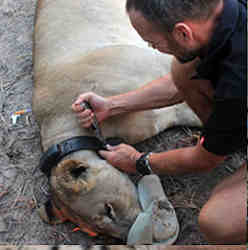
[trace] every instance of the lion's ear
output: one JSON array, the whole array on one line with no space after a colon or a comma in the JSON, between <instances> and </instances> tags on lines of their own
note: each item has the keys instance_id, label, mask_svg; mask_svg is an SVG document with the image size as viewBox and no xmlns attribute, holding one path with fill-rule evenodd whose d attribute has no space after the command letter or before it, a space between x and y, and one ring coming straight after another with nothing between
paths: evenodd
<instances>
[{"instance_id":1,"label":"lion's ear","mask_svg":"<svg viewBox=\"0 0 248 250\"><path fill-rule=\"evenodd\" d=\"M67 159L60 162L57 167L53 169L51 177L51 184L53 189L56 193L60 193L63 197L63 195L67 195L67 200L69 196L70 197L79 193L86 193L91 190L94 186L91 179L91 182L89 179L89 169L90 169L89 165L85 162L80 161L76 160Z\"/></svg>"}]
</instances>

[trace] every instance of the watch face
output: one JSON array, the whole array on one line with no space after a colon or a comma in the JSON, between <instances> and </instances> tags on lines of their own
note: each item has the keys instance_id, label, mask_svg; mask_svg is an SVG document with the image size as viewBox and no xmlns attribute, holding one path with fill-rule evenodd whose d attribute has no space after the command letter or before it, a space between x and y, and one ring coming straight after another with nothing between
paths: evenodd
<instances>
[{"instance_id":1,"label":"watch face","mask_svg":"<svg viewBox=\"0 0 248 250\"><path fill-rule=\"evenodd\" d=\"M145 153L147 154L144 154L137 160L136 165L136 169L139 173L143 175L147 175L151 174L151 172L148 165L149 164L147 159L145 158L147 157L149 153Z\"/></svg>"}]
</instances>

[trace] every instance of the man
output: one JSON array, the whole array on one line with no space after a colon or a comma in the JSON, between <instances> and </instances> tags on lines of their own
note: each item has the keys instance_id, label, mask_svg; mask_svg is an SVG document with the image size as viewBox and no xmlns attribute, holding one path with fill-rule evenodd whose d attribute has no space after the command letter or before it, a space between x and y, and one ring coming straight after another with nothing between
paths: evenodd
<instances>
[{"instance_id":1,"label":"man","mask_svg":"<svg viewBox=\"0 0 248 250\"><path fill-rule=\"evenodd\" d=\"M93 114L90 110L85 110L77 104L87 100L92 106L100 122L116 114L169 106L185 100L202 121L204 125L204 130L200 141L196 146L160 153L144 154L136 151L133 147L123 144L113 147L109 146L107 151L100 151L101 155L114 166L129 173L135 173L142 161L145 173L151 170L158 175L169 174L178 174L211 170L224 160L225 156L237 150L246 144L246 124L247 68L246 1L234 0L127 0L126 9L133 26L141 37L155 49L175 56L170 74L153 81L142 88L122 95L104 98L92 93L82 94L72 106L73 110L78 113L79 120L83 127L88 127L92 124ZM244 243L246 239L246 185L245 181L246 163L232 176L226 179L216 187L209 200L202 209L199 216L200 227L210 243L229 244Z\"/></svg>"}]
</instances>

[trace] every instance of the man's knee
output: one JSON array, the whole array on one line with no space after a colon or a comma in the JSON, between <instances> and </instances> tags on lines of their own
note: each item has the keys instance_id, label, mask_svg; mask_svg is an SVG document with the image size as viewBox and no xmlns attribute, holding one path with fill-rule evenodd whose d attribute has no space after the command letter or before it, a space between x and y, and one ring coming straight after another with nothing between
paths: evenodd
<instances>
[{"instance_id":1,"label":"man's knee","mask_svg":"<svg viewBox=\"0 0 248 250\"><path fill-rule=\"evenodd\" d=\"M199 226L201 231L205 236L209 242L213 243L222 244L221 239L226 237L225 234L226 231L224 229L219 221L218 217L216 214L216 208L209 206L209 204L206 204L202 209L199 215L198 220Z\"/></svg>"},{"instance_id":2,"label":"man's knee","mask_svg":"<svg viewBox=\"0 0 248 250\"><path fill-rule=\"evenodd\" d=\"M204 233L208 241L212 243L219 244L235 244L244 243L246 240L246 214L245 189L245 185L237 184L233 192L221 192L217 194L210 198L210 199L201 210L198 220L201 231ZM237 189L241 189L241 192L237 192Z\"/></svg>"},{"instance_id":3,"label":"man's knee","mask_svg":"<svg viewBox=\"0 0 248 250\"><path fill-rule=\"evenodd\" d=\"M220 221L220 220L216 214L216 207L215 209L203 208L200 214L198 219L201 232L205 235L206 239L211 243L216 244L240 244L245 242L246 238L245 225L244 225L242 230L235 230L235 228L239 228L242 226L238 225L233 225L233 227L230 227L230 225L227 225L228 221L228 218L225 218L225 221ZM244 221L245 223L245 219L244 217Z\"/></svg>"}]
</instances>

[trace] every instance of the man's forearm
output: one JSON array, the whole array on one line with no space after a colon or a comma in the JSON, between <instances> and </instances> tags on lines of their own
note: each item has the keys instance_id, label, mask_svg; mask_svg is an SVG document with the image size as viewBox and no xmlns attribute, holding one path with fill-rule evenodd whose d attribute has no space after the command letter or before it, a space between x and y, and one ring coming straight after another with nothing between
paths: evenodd
<instances>
[{"instance_id":1,"label":"man's forearm","mask_svg":"<svg viewBox=\"0 0 248 250\"><path fill-rule=\"evenodd\" d=\"M224 160L224 156L218 156L208 152L199 144L196 146L189 147L178 149L172 150L165 152L159 153L155 153L151 155L149 161L152 168L155 174L162 175L175 175L191 173L204 172L208 171L216 167L220 162Z\"/></svg>"},{"instance_id":2,"label":"man's forearm","mask_svg":"<svg viewBox=\"0 0 248 250\"><path fill-rule=\"evenodd\" d=\"M183 99L181 95L174 84L170 73L165 76L161 78L155 80L136 90L123 94L116 96L110 97L110 108L111 116L135 111L139 111L168 106L179 103L183 101Z\"/></svg>"}]
</instances>

